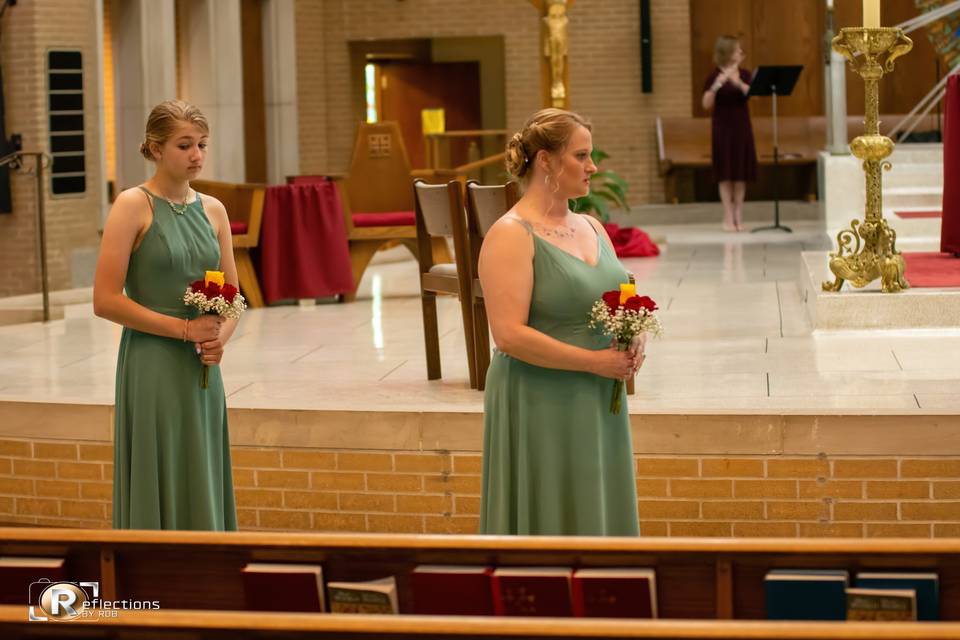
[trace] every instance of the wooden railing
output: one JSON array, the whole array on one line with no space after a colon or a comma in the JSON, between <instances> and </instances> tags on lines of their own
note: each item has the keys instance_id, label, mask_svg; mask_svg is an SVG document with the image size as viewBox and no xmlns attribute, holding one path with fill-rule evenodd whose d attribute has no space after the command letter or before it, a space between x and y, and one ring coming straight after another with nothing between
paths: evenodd
<instances>
[{"instance_id":1,"label":"wooden railing","mask_svg":"<svg viewBox=\"0 0 960 640\"><path fill-rule=\"evenodd\" d=\"M492 155L474 160L455 166L449 166L450 146L450 141L471 138L487 138L491 137L505 139L509 132L501 129L467 130L449 131L425 135L426 167L426 172L439 172L444 171L453 173L463 181L469 178L478 178L480 170L486 167L502 164L506 154L502 151ZM505 144L499 144L499 148L504 148Z\"/></svg>"}]
</instances>

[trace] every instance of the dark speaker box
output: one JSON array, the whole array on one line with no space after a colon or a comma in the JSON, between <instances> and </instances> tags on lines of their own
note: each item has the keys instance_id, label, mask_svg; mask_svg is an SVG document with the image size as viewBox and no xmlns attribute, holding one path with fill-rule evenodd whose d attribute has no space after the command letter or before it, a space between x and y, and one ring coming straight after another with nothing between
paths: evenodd
<instances>
[{"instance_id":1,"label":"dark speaker box","mask_svg":"<svg viewBox=\"0 0 960 640\"><path fill-rule=\"evenodd\" d=\"M652 53L652 37L650 0L640 0L640 40L642 91L644 93L653 93Z\"/></svg>"}]
</instances>

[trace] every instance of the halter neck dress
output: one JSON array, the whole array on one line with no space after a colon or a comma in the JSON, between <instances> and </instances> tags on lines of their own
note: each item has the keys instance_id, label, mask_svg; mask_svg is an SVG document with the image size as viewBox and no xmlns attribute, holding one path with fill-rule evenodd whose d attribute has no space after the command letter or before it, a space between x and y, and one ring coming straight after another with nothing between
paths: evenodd
<instances>
[{"instance_id":1,"label":"halter neck dress","mask_svg":"<svg viewBox=\"0 0 960 640\"><path fill-rule=\"evenodd\" d=\"M201 363L191 342L145 333L125 327L122 332L116 374L113 519L114 528L201 530L237 530L231 467L225 397L219 366L210 366L208 388L200 388ZM195 318L198 312L181 301L188 284L219 268L221 248L198 195L180 214L165 200L142 188L151 202L153 219L139 246L131 253L125 285L127 297L157 312L181 318Z\"/></svg>"}]
</instances>

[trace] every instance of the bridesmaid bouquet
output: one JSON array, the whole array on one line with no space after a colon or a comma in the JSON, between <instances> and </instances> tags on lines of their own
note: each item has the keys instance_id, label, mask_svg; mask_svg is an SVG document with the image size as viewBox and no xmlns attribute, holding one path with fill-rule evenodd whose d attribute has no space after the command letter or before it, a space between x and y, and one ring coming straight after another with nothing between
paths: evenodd
<instances>
[{"instance_id":1,"label":"bridesmaid bouquet","mask_svg":"<svg viewBox=\"0 0 960 640\"><path fill-rule=\"evenodd\" d=\"M652 299L646 296L637 296L634 283L622 283L619 291L607 291L594 305L591 310L589 326L615 339L618 351L628 350L634 338L644 332L649 332L658 337L663 331L659 319L652 313L659 308ZM610 407L610 413L620 414L624 380L618 379L614 381Z\"/></svg>"},{"instance_id":2,"label":"bridesmaid bouquet","mask_svg":"<svg viewBox=\"0 0 960 640\"><path fill-rule=\"evenodd\" d=\"M206 270L204 279L193 282L186 290L183 299L185 305L194 307L204 314L215 314L228 319L237 319L246 308L245 300L236 287L230 284L225 284L224 272ZM209 367L205 363L202 368L200 386L205 390L208 386Z\"/></svg>"}]
</instances>

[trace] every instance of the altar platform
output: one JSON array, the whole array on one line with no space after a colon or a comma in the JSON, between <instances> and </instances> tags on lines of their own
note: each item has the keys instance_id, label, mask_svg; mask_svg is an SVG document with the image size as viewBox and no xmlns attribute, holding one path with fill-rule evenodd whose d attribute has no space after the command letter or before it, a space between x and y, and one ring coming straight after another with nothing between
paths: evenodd
<instances>
[{"instance_id":1,"label":"altar platform","mask_svg":"<svg viewBox=\"0 0 960 640\"><path fill-rule=\"evenodd\" d=\"M649 228L652 233L668 239L659 258L624 260L637 277L638 289L658 301L665 335L650 342L646 364L637 377L637 394L630 398L630 413L674 413L692 411L827 411L960 409L960 397L953 403L960 368L960 313L943 314L936 333L919 331L860 333L815 330L804 308L804 291L824 277L827 240L815 223L801 223L795 233L725 234L707 225ZM369 270L357 302L280 306L247 312L226 351L223 368L230 409L433 412L476 413L482 411L482 394L469 388L458 302L451 297L438 300L443 380L427 381L416 264L396 248L396 261L383 261ZM0 400L111 406L120 327L93 316L90 302L65 307L65 320L0 327ZM914 290L884 299L909 301L930 291ZM810 275L798 279L798 258L804 250L816 250L802 254ZM866 292L857 291L832 296L842 302L863 297ZM861 373L870 372L878 384L864 388ZM941 385L929 383L932 375L947 376Z\"/></svg>"},{"instance_id":2,"label":"altar platform","mask_svg":"<svg viewBox=\"0 0 960 640\"><path fill-rule=\"evenodd\" d=\"M960 478L955 458L960 441L960 330L816 331L807 316L797 266L801 253L830 247L821 222L792 223L796 233L725 234L712 225L648 227L650 235L667 239L660 258L625 260L637 277L638 290L659 302L665 337L651 342L629 406L637 462L642 531L650 535L940 535L954 530L937 524L957 514L926 514L919 521L900 518L903 491L931 507L939 478ZM241 526L254 529L444 532L476 530L479 500L483 394L469 388L458 302L450 297L438 301L443 379L427 381L415 263L399 254L369 268L356 303L322 302L273 307L246 312L223 361ZM94 316L88 303L66 306L64 320L0 327L0 522L105 526L109 523L113 388L120 328ZM845 521L844 501L873 510L853 523Z\"/></svg>"}]
</instances>

